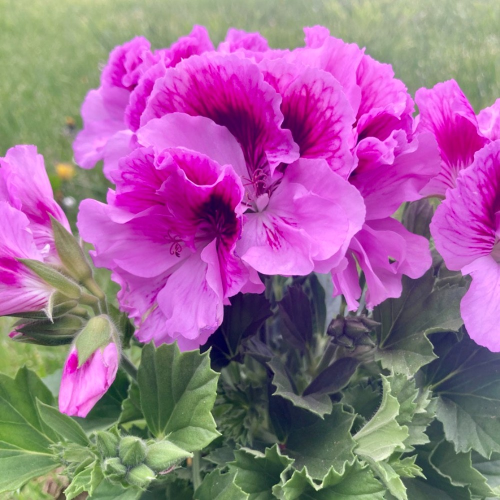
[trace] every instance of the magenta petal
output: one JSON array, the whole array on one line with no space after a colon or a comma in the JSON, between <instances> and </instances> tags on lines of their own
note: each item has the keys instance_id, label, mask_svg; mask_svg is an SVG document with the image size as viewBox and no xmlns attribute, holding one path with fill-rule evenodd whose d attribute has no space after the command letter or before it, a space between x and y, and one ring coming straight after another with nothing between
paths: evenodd
<instances>
[{"instance_id":1,"label":"magenta petal","mask_svg":"<svg viewBox=\"0 0 500 500\"><path fill-rule=\"evenodd\" d=\"M349 251L343 261L335 268L331 270L333 285L333 296L343 295L345 299L349 311L354 311L358 309L359 305L358 299L360 298L362 291L359 282L359 275L356 261L351 251Z\"/></svg>"},{"instance_id":2,"label":"magenta petal","mask_svg":"<svg viewBox=\"0 0 500 500\"><path fill-rule=\"evenodd\" d=\"M73 146L76 163L83 168L93 168L98 161L104 159L105 147L109 140L117 133L127 128L124 122L124 113L128 103L130 93L125 89L113 87L109 88L105 87L97 90L90 90L82 106L82 116L84 124L84 128L77 136Z\"/></svg>"},{"instance_id":3,"label":"magenta petal","mask_svg":"<svg viewBox=\"0 0 500 500\"><path fill-rule=\"evenodd\" d=\"M461 315L468 333L472 340L494 352L500 352L500 323L497 318L500 305L500 265L489 255L478 259L461 270L465 274L471 274L472 282L469 289L461 301Z\"/></svg>"},{"instance_id":4,"label":"magenta petal","mask_svg":"<svg viewBox=\"0 0 500 500\"><path fill-rule=\"evenodd\" d=\"M103 349L99 349L78 369L78 354L76 348L72 347L63 370L59 395L59 408L61 412L71 416L86 417L97 402L108 390L115 378L119 363L119 356L116 344L112 342Z\"/></svg>"},{"instance_id":5,"label":"magenta petal","mask_svg":"<svg viewBox=\"0 0 500 500\"><path fill-rule=\"evenodd\" d=\"M169 67L175 66L183 60L195 55L199 55L205 52L209 52L214 50L214 47L210 39L207 29L203 26L195 25L189 35L180 38L167 49L161 49L157 52L164 56Z\"/></svg>"},{"instance_id":6,"label":"magenta petal","mask_svg":"<svg viewBox=\"0 0 500 500\"><path fill-rule=\"evenodd\" d=\"M455 186L455 181L459 171L471 164L475 153L487 143L487 139L480 134L475 114L467 99L455 81L451 80L436 85L433 89L419 89L416 94L416 100L420 113L417 131L425 131L434 134L438 143L442 160L440 174L425 188L424 195L444 195L447 189Z\"/></svg>"},{"instance_id":7,"label":"magenta petal","mask_svg":"<svg viewBox=\"0 0 500 500\"><path fill-rule=\"evenodd\" d=\"M42 256L35 245L32 234L29 228L29 220L24 214L4 202L0 202L0 252L0 292L2 299L0 303L0 316L7 315L18 312L33 311L39 311L45 307L53 290L50 286L44 283L23 265L16 260L19 258L42 260Z\"/></svg>"},{"instance_id":8,"label":"magenta petal","mask_svg":"<svg viewBox=\"0 0 500 500\"><path fill-rule=\"evenodd\" d=\"M318 69L306 67L277 60L264 60L260 66L263 71L265 80L281 95L283 100L281 108L284 116L283 128L290 129L294 140L299 146L301 158L321 158L326 160L332 169L347 178L354 167L353 157L350 151L354 141L352 129L355 119L354 113L345 96L342 88L338 81L327 73Z\"/></svg>"},{"instance_id":9,"label":"magenta petal","mask_svg":"<svg viewBox=\"0 0 500 500\"><path fill-rule=\"evenodd\" d=\"M243 30L239 30L234 28L230 28L227 33L225 40L219 45L218 50L220 52L225 52L229 53L234 52L240 49L257 52L264 52L269 50L268 42L259 32L249 33Z\"/></svg>"},{"instance_id":10,"label":"magenta petal","mask_svg":"<svg viewBox=\"0 0 500 500\"><path fill-rule=\"evenodd\" d=\"M491 254L495 241L495 236L497 229L495 215L498 210L498 195L500 187L500 141L494 141L476 153L474 163L458 175L456 188L448 190L446 198L437 209L432 221L430 227L437 249L444 259L448 269L459 270L476 259Z\"/></svg>"},{"instance_id":11,"label":"magenta petal","mask_svg":"<svg viewBox=\"0 0 500 500\"><path fill-rule=\"evenodd\" d=\"M259 68L251 62L232 55L221 56L215 53L208 53L201 56L194 56L167 70L166 76L156 82L154 89L141 120L143 125L152 119L176 112L182 112L194 116L203 116L211 119L219 125L224 126L234 135L242 147L249 172L272 170L282 163L290 163L298 157L297 145L293 142L290 132L280 128L283 118L280 108L281 97L264 81Z\"/></svg>"}]
</instances>

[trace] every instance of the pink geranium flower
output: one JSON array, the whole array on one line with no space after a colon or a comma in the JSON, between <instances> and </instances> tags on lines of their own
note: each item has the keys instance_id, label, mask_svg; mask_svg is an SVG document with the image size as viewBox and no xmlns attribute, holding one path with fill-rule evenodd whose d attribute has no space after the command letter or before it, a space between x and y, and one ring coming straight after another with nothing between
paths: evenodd
<instances>
[{"instance_id":1,"label":"pink geranium flower","mask_svg":"<svg viewBox=\"0 0 500 500\"><path fill-rule=\"evenodd\" d=\"M460 270L463 274L472 276L472 283L461 303L461 314L470 337L477 343L495 352L500 352L500 325L498 321L498 312L500 305L500 255L499 248L500 230L499 205L500 195L500 141L496 140L477 152L471 166L460 172L456 179L456 187L448 189L445 199L437 209L431 224L431 231L437 249L442 256L448 268L452 270Z\"/></svg>"},{"instance_id":2,"label":"pink geranium flower","mask_svg":"<svg viewBox=\"0 0 500 500\"><path fill-rule=\"evenodd\" d=\"M0 158L0 239L0 292L2 296L0 303L0 316L23 312L39 311L46 308L50 295L55 291L17 260L23 258L37 260L48 263L60 263L54 244L49 214L53 216L69 230L69 225L64 213L54 200L51 187L45 169L42 156L38 155L34 146L17 146L8 150L5 157Z\"/></svg>"},{"instance_id":3,"label":"pink geranium flower","mask_svg":"<svg viewBox=\"0 0 500 500\"><path fill-rule=\"evenodd\" d=\"M143 37L137 37L121 46L116 47L111 53L107 64L102 73L100 87L89 92L82 106L82 116L85 128L78 134L73 146L76 161L82 168L93 168L98 161L104 160L104 172L108 178L116 167L120 158L127 155L135 146L133 132L138 129L140 115L144 109L156 79L164 75L166 67L174 66L183 59L214 49L205 28L195 25L190 35L181 38L169 48L152 52L148 41Z\"/></svg>"},{"instance_id":4,"label":"pink geranium flower","mask_svg":"<svg viewBox=\"0 0 500 500\"><path fill-rule=\"evenodd\" d=\"M70 351L63 370L59 394L59 411L71 416L86 417L95 404L107 391L115 379L119 364L119 353L115 342L110 342L106 347L97 349L80 367L79 364L77 347L73 346Z\"/></svg>"},{"instance_id":5,"label":"pink geranium flower","mask_svg":"<svg viewBox=\"0 0 500 500\"><path fill-rule=\"evenodd\" d=\"M413 102L402 82L396 79L390 65L380 63L368 56L357 46L332 37L324 27L306 28L306 47L297 49L285 56L288 61L316 68L335 77L341 84L355 117L351 132L352 136L351 149L355 157L351 170L341 170L362 195L366 206L366 221L361 230L352 238L346 257L332 269L335 293L345 295L349 310L356 310L361 292L359 284L358 265L365 274L367 286L366 304L370 309L389 297L398 297L401 293L401 279L403 274L415 278L420 277L432 264L427 240L409 232L391 216L403 202L418 200L422 197L422 190L439 171L439 158L436 142L431 133L413 134ZM274 60L269 60L265 65L273 65ZM321 143L318 139L314 144L318 147Z\"/></svg>"},{"instance_id":6,"label":"pink geranium flower","mask_svg":"<svg viewBox=\"0 0 500 500\"><path fill-rule=\"evenodd\" d=\"M230 135L226 130L217 130L219 143L211 142L210 127L217 127L210 122L205 129L191 131L220 151L213 159L199 152L178 147L140 148L121 161L119 171L113 176L117 186L116 192L110 192L107 205L91 200L83 201L77 223L82 237L96 246L95 263L113 270L115 279L123 285L119 297L122 308L128 311L139 327L138 337L145 342L154 339L157 344L177 340L182 349L194 348L205 342L208 337L222 323L223 307L229 298L239 292L249 279L249 271L235 253L235 246L241 232L243 188L238 175L227 161L235 144L225 141ZM183 128L178 133L189 133L189 129Z\"/></svg>"}]
</instances>

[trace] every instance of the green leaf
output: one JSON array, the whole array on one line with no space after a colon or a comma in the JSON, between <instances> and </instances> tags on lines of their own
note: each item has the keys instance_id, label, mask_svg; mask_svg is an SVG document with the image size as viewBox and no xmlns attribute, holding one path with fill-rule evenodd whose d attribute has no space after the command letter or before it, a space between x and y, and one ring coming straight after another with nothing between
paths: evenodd
<instances>
[{"instance_id":1,"label":"green leaf","mask_svg":"<svg viewBox=\"0 0 500 500\"><path fill-rule=\"evenodd\" d=\"M235 461L229 464L230 470L236 472L235 484L239 486L242 490L250 495L248 500L273 500L272 490L273 486L279 483L281 479L281 475L293 461L287 457L280 454L278 445L275 445L271 448L266 448L265 454L243 449L235 451Z\"/></svg>"},{"instance_id":2,"label":"green leaf","mask_svg":"<svg viewBox=\"0 0 500 500\"><path fill-rule=\"evenodd\" d=\"M118 484L112 483L107 480L103 480L95 490L90 498L93 500L138 500L142 494L142 490L132 487L125 488Z\"/></svg>"},{"instance_id":3,"label":"green leaf","mask_svg":"<svg viewBox=\"0 0 500 500\"><path fill-rule=\"evenodd\" d=\"M487 349L476 344L465 334L461 341L457 341L455 336L451 334L441 338L435 348L439 358L428 366L424 371L426 384L439 396L436 413L438 420L442 422L447 440L453 442L456 451L465 453L473 449L488 458L493 451L500 452L500 354L491 352Z\"/></svg>"},{"instance_id":4,"label":"green leaf","mask_svg":"<svg viewBox=\"0 0 500 500\"><path fill-rule=\"evenodd\" d=\"M57 432L60 436L69 441L84 446L84 447L89 446L90 443L85 433L79 424L72 418L59 412L57 409L52 406L47 405L39 401L37 401L38 410L43 421L51 428Z\"/></svg>"},{"instance_id":5,"label":"green leaf","mask_svg":"<svg viewBox=\"0 0 500 500\"><path fill-rule=\"evenodd\" d=\"M307 396L311 394L333 394L338 392L346 386L360 364L360 361L352 357L345 357L337 360L320 373L309 385L304 391L302 395Z\"/></svg>"},{"instance_id":6,"label":"green leaf","mask_svg":"<svg viewBox=\"0 0 500 500\"><path fill-rule=\"evenodd\" d=\"M326 293L324 288L319 281L318 277L315 273L311 273L308 277L307 282L309 286L313 311L313 330L320 334L324 334L326 329L326 318L327 314L326 307Z\"/></svg>"},{"instance_id":7,"label":"green leaf","mask_svg":"<svg viewBox=\"0 0 500 500\"><path fill-rule=\"evenodd\" d=\"M124 424L143 419L144 417L141 407L140 400L140 393L139 386L134 382L132 382L129 387L128 392L128 396L122 403L122 411L119 420L119 424Z\"/></svg>"},{"instance_id":8,"label":"green leaf","mask_svg":"<svg viewBox=\"0 0 500 500\"><path fill-rule=\"evenodd\" d=\"M435 417L437 399L431 399L432 392L428 389L417 389L414 379L401 374L395 374L387 378L390 384L391 394L396 397L400 406L396 420L400 425L404 425L408 426L409 436L404 442L407 451L411 451L415 445L420 445L428 443L429 439L425 430Z\"/></svg>"},{"instance_id":9,"label":"green leaf","mask_svg":"<svg viewBox=\"0 0 500 500\"><path fill-rule=\"evenodd\" d=\"M279 303L279 309L282 326L281 332L284 339L297 349L304 351L307 344L311 341L313 333L313 318L311 304L307 295L300 285L294 285L289 287L284 297Z\"/></svg>"},{"instance_id":10,"label":"green leaf","mask_svg":"<svg viewBox=\"0 0 500 500\"><path fill-rule=\"evenodd\" d=\"M295 460L294 466L297 470L306 466L312 478L322 480L332 467L339 474L343 474L346 465L354 462L355 458L353 452L356 444L352 437L350 432L354 419L354 415L345 412L341 404L334 404L332 413L326 416L323 420L308 412L298 409L294 409L291 420L291 429L283 453Z\"/></svg>"},{"instance_id":11,"label":"green leaf","mask_svg":"<svg viewBox=\"0 0 500 500\"><path fill-rule=\"evenodd\" d=\"M194 499L197 500L245 500L249 499L249 495L241 490L241 488L235 484L235 473L230 473L222 474L220 470L216 469L205 477L201 485L195 492Z\"/></svg>"},{"instance_id":12,"label":"green leaf","mask_svg":"<svg viewBox=\"0 0 500 500\"><path fill-rule=\"evenodd\" d=\"M268 365L274 373L272 384L277 387L272 396L279 396L288 400L293 403L296 407L302 408L321 417L326 414L330 413L332 409L332 403L329 396L325 394L298 395L291 378L287 373L286 367L278 357L274 357L268 364Z\"/></svg>"},{"instance_id":13,"label":"green leaf","mask_svg":"<svg viewBox=\"0 0 500 500\"><path fill-rule=\"evenodd\" d=\"M399 475L390 464L383 461L375 461L371 459L366 459L370 467L381 480L392 495L398 500L408 500L405 487Z\"/></svg>"},{"instance_id":14,"label":"green leaf","mask_svg":"<svg viewBox=\"0 0 500 500\"><path fill-rule=\"evenodd\" d=\"M441 331L457 330L462 324L459 307L460 301L466 291L464 287L447 285L440 287L434 287L435 280L432 268L421 279L413 280L407 277L403 277L403 292L399 298L386 300L374 310L374 319L381 323L378 335L378 349L375 357L382 362L383 367L410 376L417 372L419 368L435 359L431 343L427 337L429 333Z\"/></svg>"},{"instance_id":15,"label":"green leaf","mask_svg":"<svg viewBox=\"0 0 500 500\"><path fill-rule=\"evenodd\" d=\"M293 500L297 499L304 500L308 499L313 500L384 500L384 496L385 488L374 478L372 473L368 467L363 467L356 461L351 465L347 466L343 474L338 474L333 468L329 471L321 485L317 485L308 474L305 468L301 471L295 471L290 480L286 482L283 486L275 489L275 493L277 497L283 500Z\"/></svg>"},{"instance_id":16,"label":"green leaf","mask_svg":"<svg viewBox=\"0 0 500 500\"><path fill-rule=\"evenodd\" d=\"M368 421L373 416L377 410L379 408L382 396L381 391L376 385L372 385L366 381L362 381L356 385L351 384L343 390L343 394L341 402L352 407L358 415L358 419L361 417L364 421Z\"/></svg>"},{"instance_id":17,"label":"green leaf","mask_svg":"<svg viewBox=\"0 0 500 500\"><path fill-rule=\"evenodd\" d=\"M436 447L429 456L429 461L436 471L443 476L449 479L454 486L468 487L472 494L478 496L485 497L494 496L493 490L489 487L485 478L480 472L473 468L471 458L471 452L465 453L456 453L454 449L453 444L443 440Z\"/></svg>"},{"instance_id":18,"label":"green leaf","mask_svg":"<svg viewBox=\"0 0 500 500\"><path fill-rule=\"evenodd\" d=\"M94 431L109 428L117 422L121 414L123 401L127 398L127 393L130 382L127 376L123 370L119 369L115 380L104 396L98 402L85 418L74 418L87 433Z\"/></svg>"},{"instance_id":19,"label":"green leaf","mask_svg":"<svg viewBox=\"0 0 500 500\"><path fill-rule=\"evenodd\" d=\"M269 318L272 314L269 303L264 294L242 294L240 293L230 299L231 305L224 307L224 319L222 324L216 332L210 336L208 341L202 348L202 352L211 348L211 355L212 365L218 369L228 365L232 359L239 360L241 356L241 351L240 346L242 341L253 337L258 331L267 318Z\"/></svg>"},{"instance_id":20,"label":"green leaf","mask_svg":"<svg viewBox=\"0 0 500 500\"><path fill-rule=\"evenodd\" d=\"M394 451L405 451L404 441L409 437L408 428L405 426L400 426L396 419L399 414L399 410L400 406L396 398L390 394L390 384L387 378L382 375L383 389L383 395L380 407L371 420L355 434L354 439L358 445L355 451L356 454L368 457L376 461L383 460L389 457Z\"/></svg>"},{"instance_id":21,"label":"green leaf","mask_svg":"<svg viewBox=\"0 0 500 500\"><path fill-rule=\"evenodd\" d=\"M163 345L156 349L152 343L143 348L141 362L138 374L138 382L140 390L141 405L148 427L153 435L158 438L168 437L169 440L181 448L190 452L202 449L219 436L214 419L211 413L216 397L218 374L210 368L210 361L208 353L202 354L198 351L180 352L177 344Z\"/></svg>"},{"instance_id":22,"label":"green leaf","mask_svg":"<svg viewBox=\"0 0 500 500\"><path fill-rule=\"evenodd\" d=\"M49 448L58 441L58 437L50 427L45 423L41 417L36 403L37 399L47 404L53 404L53 396L37 375L26 368L21 368L14 379L0 374L0 492L17 489L30 479L47 473L58 466L58 461Z\"/></svg>"},{"instance_id":23,"label":"green leaf","mask_svg":"<svg viewBox=\"0 0 500 500\"><path fill-rule=\"evenodd\" d=\"M91 498L95 490L104 479L100 465L96 462L94 462L76 475L64 493L67 500L72 500L83 492L88 492Z\"/></svg>"},{"instance_id":24,"label":"green leaf","mask_svg":"<svg viewBox=\"0 0 500 500\"><path fill-rule=\"evenodd\" d=\"M19 488L30 479L44 475L56 468L59 464L56 458L50 455L47 450L46 454L22 450L10 449L4 449L6 443L0 442L0 493L8 491L13 491Z\"/></svg>"},{"instance_id":25,"label":"green leaf","mask_svg":"<svg viewBox=\"0 0 500 500\"><path fill-rule=\"evenodd\" d=\"M493 453L489 459L484 458L478 453L473 451L471 455L472 463L473 467L484 476L488 484L495 492L497 496L500 496L500 453Z\"/></svg>"},{"instance_id":26,"label":"green leaf","mask_svg":"<svg viewBox=\"0 0 500 500\"><path fill-rule=\"evenodd\" d=\"M411 232L418 235L423 236L427 239L430 239L430 234L429 225L433 215L434 211L432 206L427 199L423 199L408 204L404 212L403 219L402 221L405 227Z\"/></svg>"}]
</instances>

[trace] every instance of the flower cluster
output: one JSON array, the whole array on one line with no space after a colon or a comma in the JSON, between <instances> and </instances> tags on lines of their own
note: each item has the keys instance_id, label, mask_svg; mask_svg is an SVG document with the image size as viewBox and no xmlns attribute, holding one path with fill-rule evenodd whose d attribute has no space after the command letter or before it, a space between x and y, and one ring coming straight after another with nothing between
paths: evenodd
<instances>
[{"instance_id":1,"label":"flower cluster","mask_svg":"<svg viewBox=\"0 0 500 500\"><path fill-rule=\"evenodd\" d=\"M441 158L441 171L426 188L426 194L445 198L438 208L431 224L431 231L436 247L449 269L456 270L472 277L472 283L461 303L461 314L468 332L475 342L496 352L500 352L500 326L497 319L500 300L500 254L498 241L500 236L500 140L500 99L491 107L482 110L477 116L455 80L437 84L433 89L421 89L417 92L416 99L420 112L417 130L431 131L438 141Z\"/></svg>"},{"instance_id":2,"label":"flower cluster","mask_svg":"<svg viewBox=\"0 0 500 500\"><path fill-rule=\"evenodd\" d=\"M271 50L262 35L232 29L216 50L203 27L198 27L167 49L152 51L147 40L138 37L113 51L102 75L100 88L89 93L83 105L84 128L75 141L75 161L87 169L104 159L104 171L116 188L108 193L107 205L89 199L82 202L78 222L80 235L95 246L94 264L112 269L113 279L121 285L120 305L135 321L140 341L170 342L177 340L182 349L196 348L222 323L223 307L237 292L263 292L262 275L306 275L312 272L332 273L335 293L345 295L349 309L356 310L361 292L358 275L358 265L367 279L366 304L371 308L387 298L400 296L402 275L418 278L431 266L427 239L410 233L392 216L402 202L419 200L425 187L439 172L440 162L436 140L429 130L414 131L413 102L402 82L394 78L391 67L373 60L357 46L332 37L324 27L306 29L306 46L293 50Z\"/></svg>"}]
</instances>

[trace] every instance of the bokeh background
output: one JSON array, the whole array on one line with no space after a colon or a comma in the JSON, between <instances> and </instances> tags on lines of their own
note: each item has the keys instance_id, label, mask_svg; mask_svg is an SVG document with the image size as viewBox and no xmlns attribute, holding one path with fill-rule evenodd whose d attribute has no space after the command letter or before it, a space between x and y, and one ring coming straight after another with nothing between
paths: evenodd
<instances>
[{"instance_id":1,"label":"bokeh background","mask_svg":"<svg viewBox=\"0 0 500 500\"><path fill-rule=\"evenodd\" d=\"M15 144L35 144L44 156L57 199L62 203L72 221L75 217L79 200L86 197L104 198L107 185L99 169L85 171L73 166L71 144L75 134L81 127L80 106L88 90L98 86L100 71L113 47L139 35L147 36L154 48L165 47L192 29L193 24L206 25L216 46L223 39L229 27L261 32L275 48L297 47L303 43L302 27L321 24L329 28L333 35L367 48L366 52L378 60L392 64L397 77L403 80L412 94L421 86L432 87L435 83L452 78L456 79L477 112L500 97L500 0L488 0L0 0L0 155ZM10 320L0 320L0 371L12 375L25 363L44 378L59 369L65 357L66 348L42 348L10 342L7 335ZM54 497L43 492L48 488L31 484L24 492L2 498L44 499Z\"/></svg>"}]
</instances>

